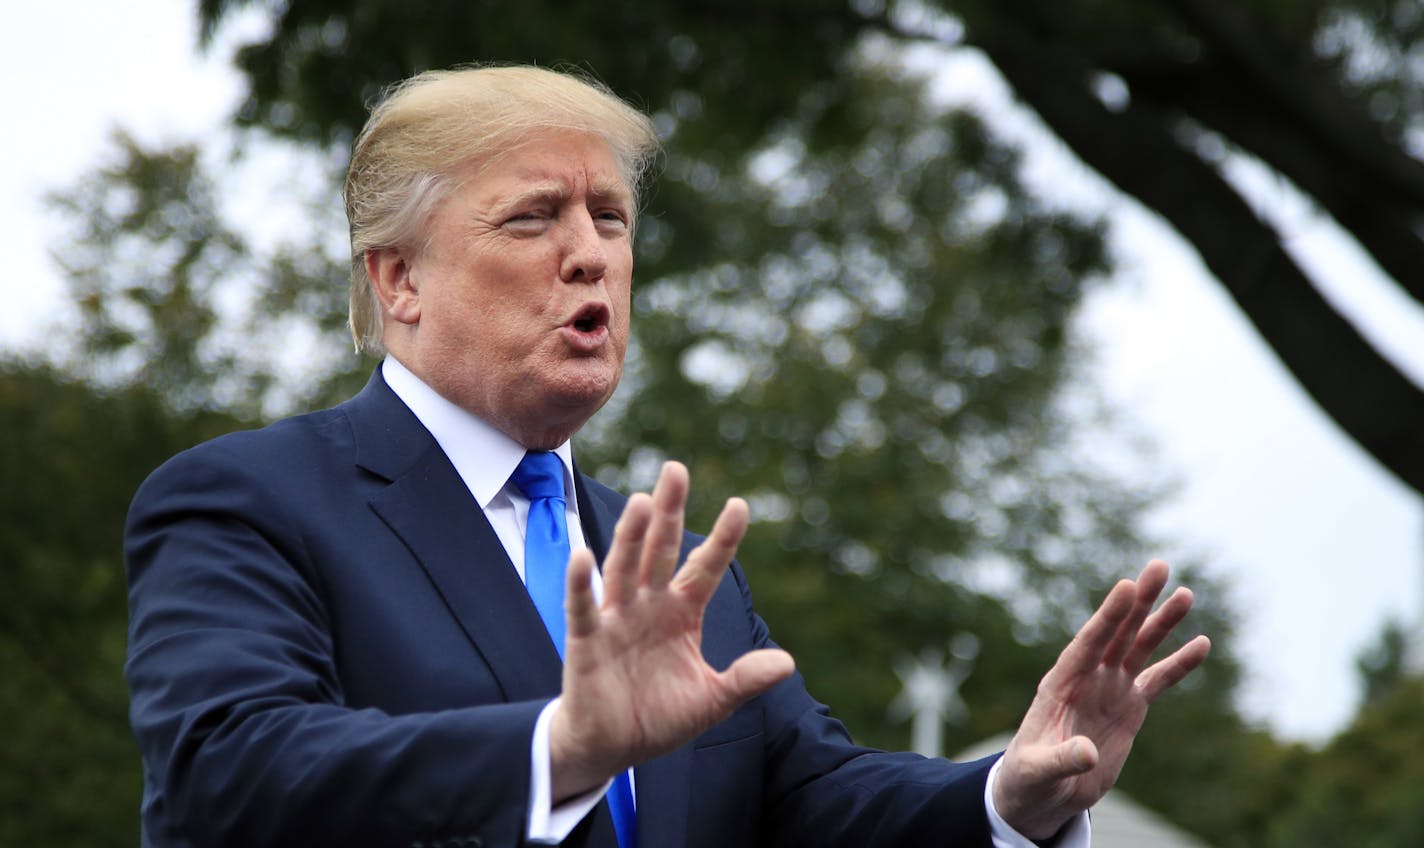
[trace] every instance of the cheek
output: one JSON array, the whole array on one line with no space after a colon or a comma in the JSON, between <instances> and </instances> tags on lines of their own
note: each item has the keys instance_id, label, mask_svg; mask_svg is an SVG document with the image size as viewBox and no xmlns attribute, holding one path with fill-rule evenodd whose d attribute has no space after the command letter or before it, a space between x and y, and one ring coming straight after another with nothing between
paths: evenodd
<instances>
[{"instance_id":1,"label":"cheek","mask_svg":"<svg viewBox=\"0 0 1424 848\"><path fill-rule=\"evenodd\" d=\"M631 321L631 313L630 302L626 288L621 295L616 295L612 298L613 326L613 334L619 346L620 352L626 346L626 342L630 333Z\"/></svg>"},{"instance_id":2,"label":"cheek","mask_svg":"<svg viewBox=\"0 0 1424 848\"><path fill-rule=\"evenodd\" d=\"M624 256L620 267L615 270L609 275L610 279L618 281L608 283L608 291L613 311L625 329L629 322L631 314L631 302L632 268L631 256Z\"/></svg>"},{"instance_id":3,"label":"cheek","mask_svg":"<svg viewBox=\"0 0 1424 848\"><path fill-rule=\"evenodd\" d=\"M510 343L508 320L501 315L497 303L488 301L472 302L466 298L444 301L438 311L426 310L434 327L427 344L439 351L440 359L467 370L486 364L498 363L510 359L505 350Z\"/></svg>"}]
</instances>

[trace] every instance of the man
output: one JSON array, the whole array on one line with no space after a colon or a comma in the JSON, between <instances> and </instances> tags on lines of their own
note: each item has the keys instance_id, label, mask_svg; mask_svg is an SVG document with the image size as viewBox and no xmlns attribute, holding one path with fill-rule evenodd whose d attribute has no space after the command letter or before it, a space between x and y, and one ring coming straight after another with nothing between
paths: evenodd
<instances>
[{"instance_id":1,"label":"man","mask_svg":"<svg viewBox=\"0 0 1424 848\"><path fill-rule=\"evenodd\" d=\"M201 445L160 467L136 495L127 532L131 615L128 679L145 772L145 846L456 845L738 846L743 845L1028 845L1032 839L1086 846L1086 810L1112 786L1150 701L1205 660L1204 636L1149 668L1146 661L1192 604L1184 588L1152 610L1168 576L1161 562L1117 586L1047 675L1005 755L966 765L861 749L808 693L757 617L734 553L748 522L745 502L729 500L705 541L682 532L688 472L669 462L652 494L625 498L574 472L568 441L617 387L628 338L636 189L658 146L649 121L604 90L568 76L532 68L489 68L422 75L395 89L376 109L354 148L346 190L352 241L352 323L359 347L387 355L363 393L340 406Z\"/></svg>"}]
</instances>

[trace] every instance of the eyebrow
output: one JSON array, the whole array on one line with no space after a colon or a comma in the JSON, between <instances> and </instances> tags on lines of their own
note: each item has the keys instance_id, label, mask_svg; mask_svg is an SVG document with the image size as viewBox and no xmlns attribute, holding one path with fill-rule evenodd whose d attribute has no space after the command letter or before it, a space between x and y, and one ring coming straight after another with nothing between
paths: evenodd
<instances>
[{"instance_id":1,"label":"eyebrow","mask_svg":"<svg viewBox=\"0 0 1424 848\"><path fill-rule=\"evenodd\" d=\"M502 208L506 208L536 201L552 203L565 202L571 195L570 188L561 180L548 180L496 199L496 205ZM633 199L632 193L620 179L609 177L596 179L590 183L588 192L591 198L598 201L612 201L631 206Z\"/></svg>"},{"instance_id":2,"label":"eyebrow","mask_svg":"<svg viewBox=\"0 0 1424 848\"><path fill-rule=\"evenodd\" d=\"M521 189L496 199L496 206L503 208L512 207L535 201L551 203L559 203L567 199L570 193L564 186L551 182Z\"/></svg>"},{"instance_id":3,"label":"eyebrow","mask_svg":"<svg viewBox=\"0 0 1424 848\"><path fill-rule=\"evenodd\" d=\"M614 200L632 205L633 193L622 179L610 177L604 177L591 181L589 188L590 194L597 199L608 200Z\"/></svg>"}]
</instances>

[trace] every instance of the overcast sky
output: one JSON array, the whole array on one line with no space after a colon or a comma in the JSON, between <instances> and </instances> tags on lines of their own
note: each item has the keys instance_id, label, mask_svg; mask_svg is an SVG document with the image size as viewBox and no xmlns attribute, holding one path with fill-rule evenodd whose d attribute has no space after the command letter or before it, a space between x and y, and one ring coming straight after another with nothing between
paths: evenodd
<instances>
[{"instance_id":1,"label":"overcast sky","mask_svg":"<svg viewBox=\"0 0 1424 848\"><path fill-rule=\"evenodd\" d=\"M1211 567L1231 577L1243 607L1238 642L1247 664L1243 709L1286 737L1319 741L1342 727L1359 697L1353 661L1390 615L1415 623L1424 607L1424 504L1340 434L1291 380L1187 247L1157 220L1077 168L1057 146L1034 140L1030 164L1035 183L1111 214L1122 270L1111 284L1090 297L1080 324L1098 352L1093 377L1126 420L1155 439L1161 461L1140 470L1146 480L1170 473L1184 482L1180 496L1153 520L1161 531L1210 556ZM241 89L222 57L204 60L196 55L192 0L139 0L123 4L53 0L13 9L0 40L0 69L10 84L10 120L0 140L0 223L9 240L10 277L0 321L0 344L35 343L62 312L61 286L48 254L60 228L41 206L42 193L70 183L100 159L111 128L123 126L148 143L193 138L219 129ZM1260 187L1269 213L1284 223L1297 253L1307 255L1329 297L1341 304L1385 351L1424 384L1424 310L1390 288L1340 237L1280 187L1248 174L1243 179ZM1033 121L1008 106L1008 96L981 64L969 58L949 64L941 93L949 99L977 104L1015 135L1037 140ZM1141 563L1123 562L1125 574Z\"/></svg>"}]
</instances>

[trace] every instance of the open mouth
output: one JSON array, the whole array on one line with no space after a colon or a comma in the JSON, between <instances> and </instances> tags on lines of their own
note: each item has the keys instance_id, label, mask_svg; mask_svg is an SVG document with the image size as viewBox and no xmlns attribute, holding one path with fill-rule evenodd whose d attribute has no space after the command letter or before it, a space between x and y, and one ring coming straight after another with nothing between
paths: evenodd
<instances>
[{"instance_id":1,"label":"open mouth","mask_svg":"<svg viewBox=\"0 0 1424 848\"><path fill-rule=\"evenodd\" d=\"M567 324L580 333L592 333L608 325L609 319L609 312L606 306L602 304L590 303L580 309Z\"/></svg>"}]
</instances>

